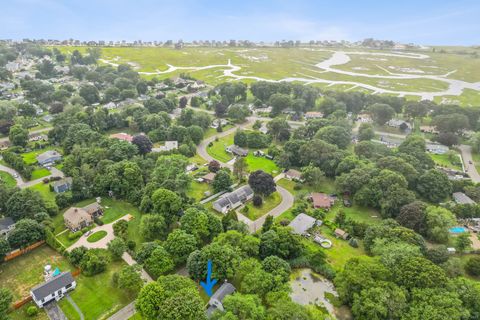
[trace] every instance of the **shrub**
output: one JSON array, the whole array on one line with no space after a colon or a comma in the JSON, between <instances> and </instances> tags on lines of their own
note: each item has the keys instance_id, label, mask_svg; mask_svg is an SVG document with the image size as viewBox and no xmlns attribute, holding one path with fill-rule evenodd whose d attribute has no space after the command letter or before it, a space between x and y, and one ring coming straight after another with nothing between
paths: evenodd
<instances>
[{"instance_id":1,"label":"shrub","mask_svg":"<svg viewBox=\"0 0 480 320\"><path fill-rule=\"evenodd\" d=\"M26 311L27 315L30 317L36 316L38 313L38 308L34 306L29 306Z\"/></svg>"},{"instance_id":2,"label":"shrub","mask_svg":"<svg viewBox=\"0 0 480 320\"><path fill-rule=\"evenodd\" d=\"M134 251L136 246L136 242L132 240L128 240L127 242L127 246L128 250L133 251Z\"/></svg>"},{"instance_id":3,"label":"shrub","mask_svg":"<svg viewBox=\"0 0 480 320\"><path fill-rule=\"evenodd\" d=\"M467 273L473 276L480 276L480 256L477 256L470 258L467 262L465 266Z\"/></svg>"},{"instance_id":4,"label":"shrub","mask_svg":"<svg viewBox=\"0 0 480 320\"><path fill-rule=\"evenodd\" d=\"M302 185L300 183L296 183L293 188L294 190L298 190L302 189Z\"/></svg>"},{"instance_id":5,"label":"shrub","mask_svg":"<svg viewBox=\"0 0 480 320\"><path fill-rule=\"evenodd\" d=\"M81 229L81 233L84 234L89 231L89 228L85 227L86 228Z\"/></svg>"},{"instance_id":6,"label":"shrub","mask_svg":"<svg viewBox=\"0 0 480 320\"><path fill-rule=\"evenodd\" d=\"M254 206L259 207L263 204L263 200L261 196L257 195L254 196L252 201Z\"/></svg>"},{"instance_id":7,"label":"shrub","mask_svg":"<svg viewBox=\"0 0 480 320\"><path fill-rule=\"evenodd\" d=\"M100 226L104 225L104 222L97 217L96 218L95 216L94 221L98 226Z\"/></svg>"},{"instance_id":8,"label":"shrub","mask_svg":"<svg viewBox=\"0 0 480 320\"><path fill-rule=\"evenodd\" d=\"M240 210L244 213L248 213L249 211L249 207L247 206L244 207Z\"/></svg>"},{"instance_id":9,"label":"shrub","mask_svg":"<svg viewBox=\"0 0 480 320\"><path fill-rule=\"evenodd\" d=\"M50 180L49 178L45 178L41 181L45 184L47 184L51 181Z\"/></svg>"},{"instance_id":10,"label":"shrub","mask_svg":"<svg viewBox=\"0 0 480 320\"><path fill-rule=\"evenodd\" d=\"M358 248L358 243L356 239L355 238L351 238L348 243L349 243L350 246L354 248Z\"/></svg>"},{"instance_id":11,"label":"shrub","mask_svg":"<svg viewBox=\"0 0 480 320\"><path fill-rule=\"evenodd\" d=\"M77 239L82 236L82 232L80 231L76 231L78 232L69 232L68 236L68 240L73 240Z\"/></svg>"}]
</instances>

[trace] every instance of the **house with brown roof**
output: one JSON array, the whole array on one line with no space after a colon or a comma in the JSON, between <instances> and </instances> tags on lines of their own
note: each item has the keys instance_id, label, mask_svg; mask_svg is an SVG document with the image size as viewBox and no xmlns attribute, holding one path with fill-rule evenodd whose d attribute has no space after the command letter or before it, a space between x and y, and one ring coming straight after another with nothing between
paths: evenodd
<instances>
[{"instance_id":1,"label":"house with brown roof","mask_svg":"<svg viewBox=\"0 0 480 320\"><path fill-rule=\"evenodd\" d=\"M290 180L303 182L302 175L300 171L293 169L289 169L289 170L285 172L285 178L289 179Z\"/></svg>"},{"instance_id":2,"label":"house with brown roof","mask_svg":"<svg viewBox=\"0 0 480 320\"><path fill-rule=\"evenodd\" d=\"M216 175L216 173L210 172L208 173L201 178L203 183L204 182L210 184L214 179Z\"/></svg>"},{"instance_id":3,"label":"house with brown roof","mask_svg":"<svg viewBox=\"0 0 480 320\"><path fill-rule=\"evenodd\" d=\"M79 231L80 230L93 224L93 217L89 214L82 208L70 207L64 214L64 220L65 226L73 232Z\"/></svg>"},{"instance_id":4,"label":"house with brown roof","mask_svg":"<svg viewBox=\"0 0 480 320\"><path fill-rule=\"evenodd\" d=\"M336 237L339 238L343 238L341 239L347 240L349 236L349 234L345 231L341 229L337 228L334 232Z\"/></svg>"},{"instance_id":5,"label":"house with brown roof","mask_svg":"<svg viewBox=\"0 0 480 320\"><path fill-rule=\"evenodd\" d=\"M111 133L110 138L113 138L129 142L132 142L133 138L133 136L129 134L125 133L115 133L117 134L112 134Z\"/></svg>"},{"instance_id":6,"label":"house with brown roof","mask_svg":"<svg viewBox=\"0 0 480 320\"><path fill-rule=\"evenodd\" d=\"M103 209L99 203L95 202L82 208L72 207L67 210L64 214L64 222L67 228L74 232L80 230L93 224L95 218L100 217L103 213Z\"/></svg>"},{"instance_id":7,"label":"house with brown roof","mask_svg":"<svg viewBox=\"0 0 480 320\"><path fill-rule=\"evenodd\" d=\"M310 197L313 203L313 207L328 210L330 209L334 202L334 201L329 195L322 193L311 193Z\"/></svg>"}]
</instances>

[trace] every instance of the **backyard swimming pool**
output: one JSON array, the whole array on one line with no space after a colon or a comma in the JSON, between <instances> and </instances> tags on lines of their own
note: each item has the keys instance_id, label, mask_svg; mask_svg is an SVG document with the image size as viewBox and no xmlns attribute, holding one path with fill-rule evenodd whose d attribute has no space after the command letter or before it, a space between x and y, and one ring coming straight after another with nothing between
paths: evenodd
<instances>
[{"instance_id":1,"label":"backyard swimming pool","mask_svg":"<svg viewBox=\"0 0 480 320\"><path fill-rule=\"evenodd\" d=\"M456 233L454 234L461 233L468 232L468 231L465 227L457 226L455 227L453 227L449 229L450 234L451 233Z\"/></svg>"}]
</instances>

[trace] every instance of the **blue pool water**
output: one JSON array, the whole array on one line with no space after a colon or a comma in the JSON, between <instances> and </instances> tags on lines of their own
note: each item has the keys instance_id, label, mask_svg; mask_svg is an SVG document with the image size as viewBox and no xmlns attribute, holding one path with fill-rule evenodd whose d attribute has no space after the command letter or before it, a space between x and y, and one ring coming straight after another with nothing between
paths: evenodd
<instances>
[{"instance_id":1,"label":"blue pool water","mask_svg":"<svg viewBox=\"0 0 480 320\"><path fill-rule=\"evenodd\" d=\"M448 230L452 233L463 233L468 231L465 227L457 226L458 227L453 227Z\"/></svg>"}]
</instances>

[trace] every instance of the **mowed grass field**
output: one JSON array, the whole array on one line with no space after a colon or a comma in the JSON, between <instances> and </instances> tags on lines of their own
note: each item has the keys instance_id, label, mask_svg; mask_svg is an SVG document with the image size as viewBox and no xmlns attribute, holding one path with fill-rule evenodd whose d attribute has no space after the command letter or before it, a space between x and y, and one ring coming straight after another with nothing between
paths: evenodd
<instances>
[{"instance_id":1,"label":"mowed grass field","mask_svg":"<svg viewBox=\"0 0 480 320\"><path fill-rule=\"evenodd\" d=\"M234 48L185 47L181 50L161 47L103 47L102 54L103 63L112 63L116 64L129 63L139 71L150 73L167 70L170 64L177 67L210 67L199 70L176 70L172 72L159 74L143 74L147 78L155 77L162 78L172 77L184 72L215 85L232 79L224 76L224 70L228 70L228 61L242 69L234 72L240 76L251 76L274 80L289 78L317 78L326 80L359 82L384 89L409 92L440 91L447 89L448 83L428 78L412 79L399 79L377 78L373 76L389 76L395 73L423 76L434 75L444 75L449 78L472 82L480 82L480 74L474 70L480 70L480 59L473 54L480 54L480 50L472 48L430 48L413 52L405 51L395 51L396 56L386 56L381 54L392 53L392 50L370 50L362 48L310 48L306 47L292 48ZM333 66L341 70L369 75L365 77L324 71L314 66L331 57L335 51L353 52L348 63ZM480 91L466 89L460 96L436 97L439 102L445 99L467 105L477 105L480 100ZM337 90L353 89L368 92L369 89L357 87L353 84L333 84L328 89ZM87 47L58 47L63 52L70 53L77 49L84 53ZM427 59L417 59L398 55L413 54L411 53L428 55ZM408 99L416 100L420 96L406 95ZM313 84L319 87L328 87L328 83ZM256 80L244 79L248 84Z\"/></svg>"},{"instance_id":2,"label":"mowed grass field","mask_svg":"<svg viewBox=\"0 0 480 320\"><path fill-rule=\"evenodd\" d=\"M46 245L42 245L42 246L10 261L0 264L0 283L2 287L5 287L12 291L14 301L17 301L29 295L30 290L35 286L43 282L43 272L45 265L51 265L53 269L57 267L62 271L71 271L75 268L60 254Z\"/></svg>"}]
</instances>

